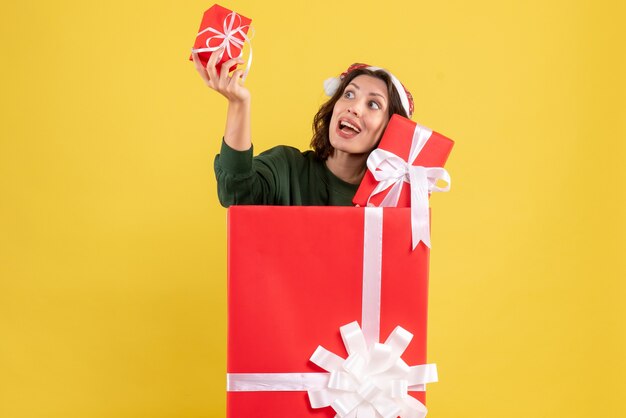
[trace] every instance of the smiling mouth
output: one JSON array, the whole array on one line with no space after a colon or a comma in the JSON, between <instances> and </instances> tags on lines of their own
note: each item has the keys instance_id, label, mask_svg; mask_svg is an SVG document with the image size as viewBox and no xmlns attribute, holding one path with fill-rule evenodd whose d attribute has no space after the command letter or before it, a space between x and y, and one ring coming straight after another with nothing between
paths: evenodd
<instances>
[{"instance_id":1,"label":"smiling mouth","mask_svg":"<svg viewBox=\"0 0 626 418\"><path fill-rule=\"evenodd\" d=\"M353 123L349 121L345 120L340 120L337 126L337 131L340 136L346 139L350 139L354 137L360 133L361 129Z\"/></svg>"},{"instance_id":2,"label":"smiling mouth","mask_svg":"<svg viewBox=\"0 0 626 418\"><path fill-rule=\"evenodd\" d=\"M359 128L356 126L347 121L340 121L339 128L343 131L347 133L351 131L357 133L357 134L361 132Z\"/></svg>"}]
</instances>

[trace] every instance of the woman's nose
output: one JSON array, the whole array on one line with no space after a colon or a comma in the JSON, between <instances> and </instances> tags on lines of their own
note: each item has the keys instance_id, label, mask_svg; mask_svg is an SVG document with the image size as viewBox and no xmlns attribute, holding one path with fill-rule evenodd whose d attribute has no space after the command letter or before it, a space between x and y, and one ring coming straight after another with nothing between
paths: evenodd
<instances>
[{"instance_id":1,"label":"woman's nose","mask_svg":"<svg viewBox=\"0 0 626 418\"><path fill-rule=\"evenodd\" d=\"M360 117L362 113L361 110L361 105L358 103L353 103L348 109L348 111L358 117Z\"/></svg>"}]
</instances>

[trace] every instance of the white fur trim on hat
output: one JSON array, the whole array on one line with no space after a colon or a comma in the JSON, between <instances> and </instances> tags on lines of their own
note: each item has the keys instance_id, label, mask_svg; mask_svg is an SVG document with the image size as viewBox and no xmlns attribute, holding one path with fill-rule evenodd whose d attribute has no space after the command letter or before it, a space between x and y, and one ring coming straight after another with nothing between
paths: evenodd
<instances>
[{"instance_id":1,"label":"white fur trim on hat","mask_svg":"<svg viewBox=\"0 0 626 418\"><path fill-rule=\"evenodd\" d=\"M340 78L336 77L332 77L327 79L324 81L324 90L326 95L329 96L333 96L337 90L340 85L341 81Z\"/></svg>"}]
</instances>

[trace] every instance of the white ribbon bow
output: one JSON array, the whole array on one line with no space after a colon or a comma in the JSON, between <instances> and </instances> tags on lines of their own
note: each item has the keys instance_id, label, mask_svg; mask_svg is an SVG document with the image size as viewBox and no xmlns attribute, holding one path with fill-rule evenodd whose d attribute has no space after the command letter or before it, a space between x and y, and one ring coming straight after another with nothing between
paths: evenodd
<instances>
[{"instance_id":1,"label":"white ribbon bow","mask_svg":"<svg viewBox=\"0 0 626 418\"><path fill-rule=\"evenodd\" d=\"M206 38L206 48L193 49L193 52L201 53L202 52L213 52L223 47L229 58L234 58L231 49L231 44L241 52L238 56L242 55L244 42L248 42L250 48L250 52L245 70L242 76L242 80L245 80L251 66L252 58L252 47L251 42L243 29L250 26L247 25L241 26L241 18L236 12L231 12L225 19L223 23L223 33L211 27L206 28L198 33L197 37L208 31L216 35ZM223 39L221 43L215 47L211 47L210 42L214 39ZM235 19L239 20L235 27ZM235 36L237 35L241 36L243 40Z\"/></svg>"},{"instance_id":2,"label":"white ribbon bow","mask_svg":"<svg viewBox=\"0 0 626 418\"><path fill-rule=\"evenodd\" d=\"M429 192L446 192L450 190L451 179L447 171L440 167L425 167L411 165L415 160L432 134L431 130L417 124L413 135L409 157L407 161L393 153L379 148L371 152L367 161L367 167L378 183L368 199L367 203L370 207L370 201L373 196L389 188L389 191L379 206L384 207L396 207L405 181L410 184L411 208L412 248L416 248L420 241L430 248L430 226L428 200ZM444 181L448 184L442 188L435 185L439 179Z\"/></svg>"},{"instance_id":3,"label":"white ribbon bow","mask_svg":"<svg viewBox=\"0 0 626 418\"><path fill-rule=\"evenodd\" d=\"M424 418L428 410L421 402L408 394L408 390L425 390L425 384L438 381L436 366L431 364L410 367L400 358L414 335L397 325L384 344L376 343L368 348L362 331L356 321L339 328L349 356L345 360L320 346L316 350L311 357L311 361L331 373L326 388L307 390L312 408L332 407L340 418L372 418L376 417L389 418Z\"/></svg>"}]
</instances>

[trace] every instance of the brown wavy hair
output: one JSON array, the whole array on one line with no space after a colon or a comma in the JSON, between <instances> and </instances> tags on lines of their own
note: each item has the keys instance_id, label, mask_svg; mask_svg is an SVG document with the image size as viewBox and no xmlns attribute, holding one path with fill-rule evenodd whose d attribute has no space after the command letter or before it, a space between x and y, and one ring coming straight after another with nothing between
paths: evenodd
<instances>
[{"instance_id":1,"label":"brown wavy hair","mask_svg":"<svg viewBox=\"0 0 626 418\"><path fill-rule=\"evenodd\" d=\"M353 79L361 75L367 75L381 79L386 83L389 100L388 113L389 118L394 114L398 114L404 117L408 116L402 104L400 97L393 84L391 78L388 73L382 70L373 71L366 68L360 68L351 71L342 79L339 86L333 96L321 106L314 118L312 125L313 131L313 136L310 145L318 158L325 160L331 155L334 149L330 143L329 135L330 123L334 107L336 103L343 94L346 87Z\"/></svg>"}]
</instances>

